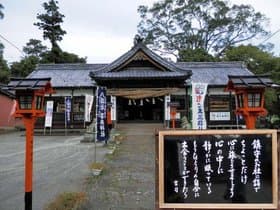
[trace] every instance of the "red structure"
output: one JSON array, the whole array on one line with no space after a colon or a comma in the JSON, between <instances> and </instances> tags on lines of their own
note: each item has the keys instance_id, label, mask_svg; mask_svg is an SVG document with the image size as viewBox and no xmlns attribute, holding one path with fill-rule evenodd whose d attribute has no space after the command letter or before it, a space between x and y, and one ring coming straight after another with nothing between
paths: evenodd
<instances>
[{"instance_id":1,"label":"red structure","mask_svg":"<svg viewBox=\"0 0 280 210\"><path fill-rule=\"evenodd\" d=\"M50 82L50 78L32 79L18 79L12 78L10 83L8 85L9 89L15 90L15 94L17 102L16 106L16 110L14 116L22 119L24 123L26 130L26 145L25 168L25 210L32 210L32 188L33 166L33 139L34 125L37 118L45 116L44 107L44 94L50 94L54 92Z\"/></svg>"},{"instance_id":2,"label":"red structure","mask_svg":"<svg viewBox=\"0 0 280 210\"><path fill-rule=\"evenodd\" d=\"M111 115L112 103L108 102L110 103L107 103L107 124L109 129L112 129L113 126L112 121Z\"/></svg>"},{"instance_id":3,"label":"red structure","mask_svg":"<svg viewBox=\"0 0 280 210\"><path fill-rule=\"evenodd\" d=\"M8 91L2 90L0 87L0 108L1 106L0 113L0 127L14 127L15 123L15 121L13 117L11 116L12 114L15 101L14 96L10 93Z\"/></svg>"},{"instance_id":4,"label":"red structure","mask_svg":"<svg viewBox=\"0 0 280 210\"><path fill-rule=\"evenodd\" d=\"M227 86L226 91L231 91L235 92L236 100L236 115L242 115L245 121L247 129L255 129L256 118L260 116L264 116L268 113L264 107L264 97L265 87L269 87L273 84L271 80L265 75L252 75L250 76L229 76L229 81Z\"/></svg>"},{"instance_id":5,"label":"red structure","mask_svg":"<svg viewBox=\"0 0 280 210\"><path fill-rule=\"evenodd\" d=\"M175 120L176 122L177 107L179 107L179 103L175 102L171 102L170 104L169 102L170 109L170 113L172 124L172 128L175 129L176 127L176 125Z\"/></svg>"}]
</instances>

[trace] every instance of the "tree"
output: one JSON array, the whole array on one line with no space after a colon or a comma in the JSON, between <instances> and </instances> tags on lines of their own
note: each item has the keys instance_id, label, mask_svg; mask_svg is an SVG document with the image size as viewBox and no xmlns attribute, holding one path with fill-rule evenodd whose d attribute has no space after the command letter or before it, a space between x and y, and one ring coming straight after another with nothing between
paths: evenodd
<instances>
[{"instance_id":1,"label":"tree","mask_svg":"<svg viewBox=\"0 0 280 210\"><path fill-rule=\"evenodd\" d=\"M3 19L4 18L4 14L2 10L4 9L4 7L0 2L0 19ZM0 55L3 55L4 46L0 41Z\"/></svg>"},{"instance_id":2,"label":"tree","mask_svg":"<svg viewBox=\"0 0 280 210\"><path fill-rule=\"evenodd\" d=\"M43 38L49 40L52 46L50 51L45 51L46 48L42 48L41 42L36 42L39 40L32 41L31 50L30 48L26 49L29 54L36 55L36 49L38 53L42 52L40 56L41 58L39 62L42 63L85 63L87 58L81 58L77 55L72 53L64 52L59 46L57 42L62 41L63 37L67 32L61 28L61 24L63 23L63 19L65 16L59 12L58 1L53 0L49 0L48 2L43 3L43 6L46 12L47 13L41 14L37 14L37 18L39 22L33 24L39 27L39 29L43 30Z\"/></svg>"},{"instance_id":3,"label":"tree","mask_svg":"<svg viewBox=\"0 0 280 210\"><path fill-rule=\"evenodd\" d=\"M6 61L3 57L4 56L0 55L0 83L8 83L9 81L10 76L10 72Z\"/></svg>"},{"instance_id":4,"label":"tree","mask_svg":"<svg viewBox=\"0 0 280 210\"><path fill-rule=\"evenodd\" d=\"M232 47L226 51L223 60L228 61L243 61L246 65L249 70L256 74L268 74L272 80L276 83L280 84L280 58L275 56L271 53L264 50L259 47L251 45L242 45L237 47ZM280 115L279 109L277 101L276 91L272 89L267 89L265 95L265 105L270 115L272 114L276 114Z\"/></svg>"},{"instance_id":5,"label":"tree","mask_svg":"<svg viewBox=\"0 0 280 210\"><path fill-rule=\"evenodd\" d=\"M0 83L8 83L9 81L10 76L10 72L8 67L7 62L4 58L3 56L4 46L0 41ZM4 14L2 10L4 9L4 7L0 2L0 19L3 19L4 18Z\"/></svg>"},{"instance_id":6,"label":"tree","mask_svg":"<svg viewBox=\"0 0 280 210\"><path fill-rule=\"evenodd\" d=\"M4 7L0 2L0 19L3 19L4 18L4 14L2 10L4 9Z\"/></svg>"},{"instance_id":7,"label":"tree","mask_svg":"<svg viewBox=\"0 0 280 210\"><path fill-rule=\"evenodd\" d=\"M4 50L4 46L0 41L0 56L3 56Z\"/></svg>"},{"instance_id":8,"label":"tree","mask_svg":"<svg viewBox=\"0 0 280 210\"><path fill-rule=\"evenodd\" d=\"M141 20L138 26L138 33L145 38L145 42L155 50L164 53L177 56L181 50L186 50L202 49L208 53L215 54L218 56L222 55L227 48L254 38L260 37L269 34L263 27L268 21L264 15L254 10L250 5L230 5L227 1L221 0L164 0L153 4L151 8L142 5L138 9L138 13L140 14Z\"/></svg>"},{"instance_id":9,"label":"tree","mask_svg":"<svg viewBox=\"0 0 280 210\"><path fill-rule=\"evenodd\" d=\"M58 1L53 0L49 0L49 2L44 2L43 5L44 8L46 13L42 14L37 14L37 18L40 22L34 23L34 25L39 27L39 29L43 30L43 38L49 40L52 46L52 50L56 50L54 48L60 49L57 43L57 42L62 40L64 35L66 34L66 31L61 28L61 24L63 23L63 19L65 16L59 12Z\"/></svg>"},{"instance_id":10,"label":"tree","mask_svg":"<svg viewBox=\"0 0 280 210\"><path fill-rule=\"evenodd\" d=\"M41 62L42 58L42 57L47 51L47 47L43 45L42 45L42 41L34 39L30 39L23 48L23 51L26 55L18 62L13 62L11 66L10 65L10 70L13 77L24 77L28 76L31 72L35 70L37 64Z\"/></svg>"},{"instance_id":11,"label":"tree","mask_svg":"<svg viewBox=\"0 0 280 210\"><path fill-rule=\"evenodd\" d=\"M277 64L274 56L270 53L259 48L259 47L251 45L241 45L236 47L232 47L226 50L224 55L223 60L228 61L243 61L246 65L249 70L256 74L266 74L270 73L275 69Z\"/></svg>"},{"instance_id":12,"label":"tree","mask_svg":"<svg viewBox=\"0 0 280 210\"><path fill-rule=\"evenodd\" d=\"M195 49L183 49L179 51L178 57L178 61L181 62L213 62L217 60L216 58L207 52L203 49L199 48Z\"/></svg>"},{"instance_id":13,"label":"tree","mask_svg":"<svg viewBox=\"0 0 280 210\"><path fill-rule=\"evenodd\" d=\"M25 57L18 62L13 62L10 68L11 73L13 77L25 77L29 75L34 69L35 71L36 66L39 62L39 59L41 58L34 56L29 56Z\"/></svg>"},{"instance_id":14,"label":"tree","mask_svg":"<svg viewBox=\"0 0 280 210\"><path fill-rule=\"evenodd\" d=\"M86 57L84 58L77 55L73 53L69 53L64 51L57 50L55 55L53 52L54 51L48 51L42 55L42 57L40 61L40 63L48 63L52 62L57 63L86 63Z\"/></svg>"},{"instance_id":15,"label":"tree","mask_svg":"<svg viewBox=\"0 0 280 210\"><path fill-rule=\"evenodd\" d=\"M43 45L42 44L41 40L34 39L30 39L28 43L23 47L23 51L26 55L31 56L39 57L47 51L47 47Z\"/></svg>"}]
</instances>

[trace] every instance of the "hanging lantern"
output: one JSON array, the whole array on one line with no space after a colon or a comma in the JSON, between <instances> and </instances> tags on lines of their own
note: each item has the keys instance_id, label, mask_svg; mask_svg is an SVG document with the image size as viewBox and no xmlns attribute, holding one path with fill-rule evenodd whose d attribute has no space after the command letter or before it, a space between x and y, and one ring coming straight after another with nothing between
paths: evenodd
<instances>
[{"instance_id":1,"label":"hanging lantern","mask_svg":"<svg viewBox=\"0 0 280 210\"><path fill-rule=\"evenodd\" d=\"M132 105L131 100L129 98L128 104L129 106Z\"/></svg>"},{"instance_id":2,"label":"hanging lantern","mask_svg":"<svg viewBox=\"0 0 280 210\"><path fill-rule=\"evenodd\" d=\"M145 98L146 102L150 102L150 101L147 97L146 100Z\"/></svg>"},{"instance_id":3,"label":"hanging lantern","mask_svg":"<svg viewBox=\"0 0 280 210\"><path fill-rule=\"evenodd\" d=\"M155 104L155 98L152 98L152 104Z\"/></svg>"},{"instance_id":4,"label":"hanging lantern","mask_svg":"<svg viewBox=\"0 0 280 210\"><path fill-rule=\"evenodd\" d=\"M158 97L159 101L163 102L163 100L160 96L159 99Z\"/></svg>"},{"instance_id":5,"label":"hanging lantern","mask_svg":"<svg viewBox=\"0 0 280 210\"><path fill-rule=\"evenodd\" d=\"M140 102L140 106L143 106L143 99L141 99Z\"/></svg>"},{"instance_id":6,"label":"hanging lantern","mask_svg":"<svg viewBox=\"0 0 280 210\"><path fill-rule=\"evenodd\" d=\"M135 100L133 100L133 103L136 107L137 104Z\"/></svg>"}]
</instances>

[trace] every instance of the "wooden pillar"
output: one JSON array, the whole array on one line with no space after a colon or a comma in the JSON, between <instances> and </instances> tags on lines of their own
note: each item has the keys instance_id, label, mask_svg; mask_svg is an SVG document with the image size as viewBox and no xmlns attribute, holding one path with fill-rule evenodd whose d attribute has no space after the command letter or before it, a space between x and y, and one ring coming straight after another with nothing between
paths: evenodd
<instances>
[{"instance_id":1,"label":"wooden pillar","mask_svg":"<svg viewBox=\"0 0 280 210\"><path fill-rule=\"evenodd\" d=\"M26 131L26 144L25 163L25 210L31 210L32 208L32 192L33 172L33 140L34 130L34 126L36 119L30 115L29 117L24 117L23 120L25 125Z\"/></svg>"}]
</instances>

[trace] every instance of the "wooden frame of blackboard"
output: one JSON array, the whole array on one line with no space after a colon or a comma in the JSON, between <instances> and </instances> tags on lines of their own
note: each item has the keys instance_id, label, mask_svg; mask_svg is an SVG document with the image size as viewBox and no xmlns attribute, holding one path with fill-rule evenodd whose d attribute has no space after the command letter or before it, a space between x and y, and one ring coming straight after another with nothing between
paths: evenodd
<instances>
[{"instance_id":1,"label":"wooden frame of blackboard","mask_svg":"<svg viewBox=\"0 0 280 210\"><path fill-rule=\"evenodd\" d=\"M278 166L277 137L277 130L263 129L265 130L192 130L188 131L170 130L159 131L158 152L158 161L159 165L158 170L159 184L158 188L159 192L158 194L159 208L186 209L277 209L278 205L278 172L277 174ZM272 203L246 203L242 204L234 203L200 203L166 203L164 200L164 188L165 190L164 181L164 136L174 136L205 135L221 135L225 135L260 134L270 134L272 137Z\"/></svg>"}]
</instances>

